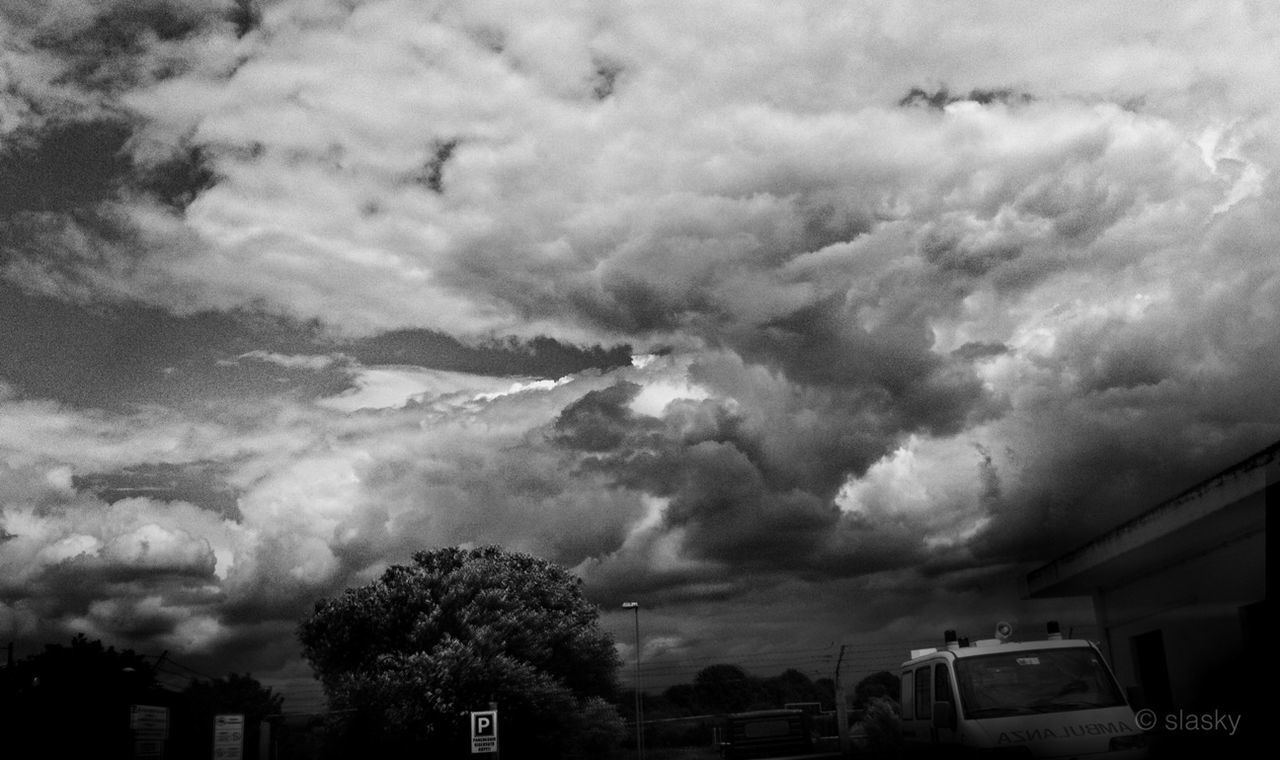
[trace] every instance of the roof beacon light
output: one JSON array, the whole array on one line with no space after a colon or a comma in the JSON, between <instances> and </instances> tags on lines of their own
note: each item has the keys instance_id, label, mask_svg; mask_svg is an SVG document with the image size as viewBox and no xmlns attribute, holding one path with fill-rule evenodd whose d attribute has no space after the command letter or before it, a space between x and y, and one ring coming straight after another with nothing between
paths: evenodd
<instances>
[{"instance_id":1,"label":"roof beacon light","mask_svg":"<svg viewBox=\"0 0 1280 760\"><path fill-rule=\"evenodd\" d=\"M1059 623L1055 620L1047 621L1046 629L1047 627L1047 639L1052 640L1062 640Z\"/></svg>"},{"instance_id":2,"label":"roof beacon light","mask_svg":"<svg viewBox=\"0 0 1280 760\"><path fill-rule=\"evenodd\" d=\"M959 643L956 631L951 629L949 629L944 631L944 639L945 645L948 650L954 650L959 648Z\"/></svg>"},{"instance_id":3,"label":"roof beacon light","mask_svg":"<svg viewBox=\"0 0 1280 760\"><path fill-rule=\"evenodd\" d=\"M996 638L1001 642L1008 641L1011 637L1013 632L1013 628L1011 624L1005 621L1001 621L996 624L995 632Z\"/></svg>"}]
</instances>

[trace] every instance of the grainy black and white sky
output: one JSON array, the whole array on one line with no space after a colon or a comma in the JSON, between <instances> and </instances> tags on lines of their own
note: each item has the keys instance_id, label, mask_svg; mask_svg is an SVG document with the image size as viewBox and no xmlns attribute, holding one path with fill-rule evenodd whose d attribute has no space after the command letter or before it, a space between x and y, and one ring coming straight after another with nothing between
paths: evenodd
<instances>
[{"instance_id":1,"label":"grainy black and white sky","mask_svg":"<svg viewBox=\"0 0 1280 760\"><path fill-rule=\"evenodd\" d=\"M0 3L0 636L28 649L79 632L220 672L249 670L277 684L305 676L293 630L316 599L367 581L422 547L497 543L573 567L628 659L634 650L626 599L642 601L646 661L673 666L842 642L891 641L1051 613L1087 624L1088 604L1025 603L1016 594L1020 574L1280 437L1280 371L1280 19L1269 2L575 2L379 0L61 0Z\"/></svg>"}]
</instances>

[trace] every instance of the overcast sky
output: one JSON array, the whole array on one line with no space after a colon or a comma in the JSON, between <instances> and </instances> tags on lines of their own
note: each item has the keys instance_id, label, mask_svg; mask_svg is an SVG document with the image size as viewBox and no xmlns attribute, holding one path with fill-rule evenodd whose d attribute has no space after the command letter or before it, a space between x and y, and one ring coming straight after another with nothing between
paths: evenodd
<instances>
[{"instance_id":1,"label":"overcast sky","mask_svg":"<svg viewBox=\"0 0 1280 760\"><path fill-rule=\"evenodd\" d=\"M520 2L396 0L158 0L4 2L0 13L0 635L24 653L79 632L219 673L248 670L275 683L306 676L293 629L317 599L369 581L419 548L496 543L573 567L629 662L635 635L621 601L637 600L654 677L682 678L714 658L774 667L769 654L904 639L1053 614L1087 627L1089 605L1020 602L1016 582L1028 570L1280 438L1280 184L1280 19L1269 2Z\"/></svg>"}]
</instances>

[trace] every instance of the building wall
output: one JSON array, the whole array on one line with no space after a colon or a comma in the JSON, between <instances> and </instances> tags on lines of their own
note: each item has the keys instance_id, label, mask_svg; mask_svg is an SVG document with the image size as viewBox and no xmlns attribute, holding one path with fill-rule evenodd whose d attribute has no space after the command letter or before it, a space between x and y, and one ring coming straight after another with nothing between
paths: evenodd
<instances>
[{"instance_id":1,"label":"building wall","mask_svg":"<svg viewBox=\"0 0 1280 760\"><path fill-rule=\"evenodd\" d=\"M1099 591L1094 600L1116 675L1124 686L1142 686L1147 702L1160 701L1159 684L1141 683L1134 637L1158 631L1163 643L1170 703L1160 706L1178 709L1224 708L1240 699L1240 690L1259 675L1242 661L1249 638L1241 608L1265 600L1265 529L1180 562L1113 589Z\"/></svg>"}]
</instances>

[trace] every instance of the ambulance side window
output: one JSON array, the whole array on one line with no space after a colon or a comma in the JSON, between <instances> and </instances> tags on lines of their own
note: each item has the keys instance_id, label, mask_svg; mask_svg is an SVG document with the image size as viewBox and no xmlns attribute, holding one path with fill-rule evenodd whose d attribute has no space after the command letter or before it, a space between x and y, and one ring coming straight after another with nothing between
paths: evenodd
<instances>
[{"instance_id":1,"label":"ambulance side window","mask_svg":"<svg viewBox=\"0 0 1280 760\"><path fill-rule=\"evenodd\" d=\"M953 692L951 686L949 671L945 664L939 663L934 667L934 701L948 702L954 704Z\"/></svg>"},{"instance_id":2,"label":"ambulance side window","mask_svg":"<svg viewBox=\"0 0 1280 760\"><path fill-rule=\"evenodd\" d=\"M930 682L930 666L926 665L916 669L914 673L915 709L917 719L930 719L932 714L932 706Z\"/></svg>"},{"instance_id":3,"label":"ambulance side window","mask_svg":"<svg viewBox=\"0 0 1280 760\"><path fill-rule=\"evenodd\" d=\"M913 701L912 692L914 683L912 678L909 678L911 671L904 671L900 680L901 687L902 691L901 696L901 705L902 719L906 720L910 720L914 718L913 711Z\"/></svg>"}]
</instances>

